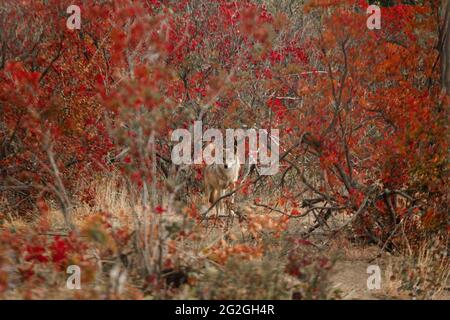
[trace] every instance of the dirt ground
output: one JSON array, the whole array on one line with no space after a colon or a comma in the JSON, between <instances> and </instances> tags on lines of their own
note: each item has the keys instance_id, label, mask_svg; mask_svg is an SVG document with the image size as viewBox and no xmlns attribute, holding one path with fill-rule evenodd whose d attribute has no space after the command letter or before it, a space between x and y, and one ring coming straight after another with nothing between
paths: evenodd
<instances>
[{"instance_id":1,"label":"dirt ground","mask_svg":"<svg viewBox=\"0 0 450 320\"><path fill-rule=\"evenodd\" d=\"M335 266L333 274L330 278L333 287L340 290L342 299L353 300L351 299L376 300L381 299L377 293L381 290L369 290L367 287L367 278L368 274L366 273L369 263L362 261L338 261Z\"/></svg>"},{"instance_id":2,"label":"dirt ground","mask_svg":"<svg viewBox=\"0 0 450 320\"><path fill-rule=\"evenodd\" d=\"M404 257L395 256L385 252L381 252L379 247L372 245L365 245L353 243L346 239L343 233L332 239L322 236L328 232L322 227L313 232L309 240L323 248L322 253L330 258L337 257L336 262L330 273L331 288L339 290L341 299L348 300L374 300L397 299L413 299L403 292L399 292L400 280L403 275L396 272L394 266L402 263ZM372 265L379 266L381 275L380 289L369 289L367 282L372 273L368 273L368 267ZM290 232L294 234L302 230L306 230L314 223L313 219L309 218L300 221L292 223L290 227ZM337 230L348 222L348 217L342 216L334 216L328 222L327 229ZM446 289L433 298L446 300L450 300L450 281L446 284Z\"/></svg>"}]
</instances>

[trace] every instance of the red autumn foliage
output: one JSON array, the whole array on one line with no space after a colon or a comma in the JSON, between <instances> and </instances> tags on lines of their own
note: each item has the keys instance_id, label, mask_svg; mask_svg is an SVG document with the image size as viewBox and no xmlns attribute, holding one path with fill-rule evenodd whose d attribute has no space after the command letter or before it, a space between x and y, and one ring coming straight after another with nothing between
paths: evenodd
<instances>
[{"instance_id":1,"label":"red autumn foliage","mask_svg":"<svg viewBox=\"0 0 450 320\"><path fill-rule=\"evenodd\" d=\"M434 0L415 5L399 4L382 9L383 29L370 31L366 27L366 1L310 1L302 7L301 14L256 1L187 1L84 1L82 7L82 29L69 31L65 25L68 0L32 1L5 0L0 15L0 31L0 60L0 193L14 216L42 222L31 235L16 235L0 227L0 252L13 251L23 265L18 268L24 282L38 280L39 268L54 268L60 272L72 261L89 265L88 248L95 251L95 258L104 255L120 260L130 244L143 248L144 263L137 264L154 283L154 274L178 264L176 245L170 246L169 257L162 256L167 241L201 237L192 225L200 224L202 207L194 201L199 196L203 165L181 170L171 162L172 142L169 135L177 128L190 128L195 120L202 120L207 128L255 128L280 130L281 167L274 179L249 180L236 194L261 207L282 214L280 218L249 213L246 222L246 231L257 241L267 234L279 240L290 221L314 213L316 220L325 221L338 211L354 217L353 231L382 246L387 243L401 247L403 236L414 242L432 235L448 234L448 165L447 112L450 98L440 83L439 59L438 2ZM49 239L45 236L51 227L47 215L55 206L62 211L69 227L73 228L74 203L78 201L96 207L94 182L111 171L119 173L132 196L138 199L134 229L128 226L114 227L113 217L103 212L88 218L84 233L73 232ZM217 243L205 252L221 265L231 257L261 257L263 245ZM292 255L285 272L298 277L302 268L314 264ZM161 221L174 212L183 215L183 226L165 225ZM0 292L8 286L0 270ZM317 269L328 269L328 261L319 261ZM400 235L397 227L404 221L406 235ZM0 211L0 222L11 219Z\"/></svg>"}]
</instances>

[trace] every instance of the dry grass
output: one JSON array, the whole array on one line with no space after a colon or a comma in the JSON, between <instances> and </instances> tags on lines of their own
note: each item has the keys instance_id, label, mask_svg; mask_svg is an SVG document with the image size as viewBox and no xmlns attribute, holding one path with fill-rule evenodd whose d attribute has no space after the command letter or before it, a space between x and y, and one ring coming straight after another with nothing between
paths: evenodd
<instances>
[{"instance_id":1,"label":"dry grass","mask_svg":"<svg viewBox=\"0 0 450 320\"><path fill-rule=\"evenodd\" d=\"M325 241L319 229L316 237L312 236L311 241L319 244L322 249L318 251L312 247L305 253L338 260L329 273L328 291L339 290L341 299L449 299L448 286L450 267L447 255L442 253L443 245L424 243L416 255L394 256L383 254L373 261L380 252L378 247L358 244L350 241L342 231L329 241ZM255 240L249 233L248 226L235 220L234 224L228 231L225 242L223 228L199 225L193 227L202 236L176 240L175 246L177 250L179 263L194 270L194 274L197 284L189 288L183 288L176 296L180 298L211 297L252 298L252 290L259 290L254 297L289 298L294 287L302 283L288 276L273 278L272 272L282 273L292 244L282 237L274 238L268 235L259 240L266 249L265 255L246 262L232 261L230 265L222 266L208 256L207 252L216 245L223 244L227 247L237 244L256 244ZM73 222L81 230L92 215L102 212L107 212L113 229L127 225L133 228L136 216L143 211L117 175L113 175L99 179L91 189L93 197L89 203L77 200L73 209ZM379 265L382 271L382 286L380 290L367 290L367 267L372 264ZM54 204L49 203L50 211L45 215L51 230L61 230L64 225L63 215ZM292 219L285 234L291 237L302 233L314 222L310 219ZM42 223L39 219L31 223L7 215L3 227L12 227L18 230ZM267 215L267 210L241 202L240 209L247 214ZM167 211L162 217L170 223L181 224L185 221L182 215ZM334 229L345 223L345 217L336 217L329 222ZM34 297L55 298L64 293L46 294L37 290ZM199 196L194 196L190 199L201 208L205 209L204 200ZM223 290L213 290L210 288L220 286L225 273L229 278ZM241 283L242 290L234 295L226 292ZM276 218L280 215L273 212L268 216ZM5 201L0 200L0 207L5 208ZM242 263L242 268L236 267L236 263ZM109 281L107 276L103 281Z\"/></svg>"},{"instance_id":2,"label":"dry grass","mask_svg":"<svg viewBox=\"0 0 450 320\"><path fill-rule=\"evenodd\" d=\"M388 260L386 275L391 285L387 289L385 294L389 296L396 296L402 298L444 300L450 299L450 261L447 254L446 244L439 241L433 240L434 241L424 242L416 253Z\"/></svg>"}]
</instances>

